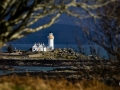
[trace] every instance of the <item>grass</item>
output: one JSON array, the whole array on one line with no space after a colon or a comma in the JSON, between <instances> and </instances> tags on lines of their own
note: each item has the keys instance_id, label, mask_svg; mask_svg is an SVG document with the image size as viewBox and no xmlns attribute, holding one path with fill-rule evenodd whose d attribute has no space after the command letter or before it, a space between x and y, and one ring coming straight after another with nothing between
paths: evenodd
<instances>
[{"instance_id":1,"label":"grass","mask_svg":"<svg viewBox=\"0 0 120 90\"><path fill-rule=\"evenodd\" d=\"M64 79L59 80L47 79L49 80L42 79L38 77L34 78L36 77L24 76L3 76L5 77L1 77L0 80L0 90L120 90L120 87L116 87L108 86L101 82L99 82L96 80L84 80L74 83L72 83Z\"/></svg>"}]
</instances>

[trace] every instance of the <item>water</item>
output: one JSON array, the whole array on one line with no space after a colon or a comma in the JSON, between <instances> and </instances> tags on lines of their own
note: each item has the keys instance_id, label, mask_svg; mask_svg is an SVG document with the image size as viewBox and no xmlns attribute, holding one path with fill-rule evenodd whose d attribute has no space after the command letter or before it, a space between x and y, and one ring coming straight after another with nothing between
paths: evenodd
<instances>
[{"instance_id":1,"label":"water","mask_svg":"<svg viewBox=\"0 0 120 90\"><path fill-rule=\"evenodd\" d=\"M23 67L19 66L14 66L12 67L18 69L13 71L7 70L0 70L0 75L3 75L8 74L13 72L17 72L17 73L29 71L29 72L32 71L32 72L45 71L53 70L54 69L58 67L36 67L38 66L35 67L31 66L33 67L29 66L21 66ZM100 57L103 57L107 59L108 57L108 55L106 51L101 47L97 45L89 46L91 45L82 45L81 47L83 48L86 55L90 55L91 54L90 51L90 47L93 47L97 50L95 51L99 51ZM26 51L30 49L34 44L12 44L12 47L17 49L18 50L26 50ZM55 49L58 48L70 48L75 49L73 50L79 52L78 45L71 45L73 44L69 45L59 44L55 44ZM2 51L6 51L6 48L8 47L4 47L3 46Z\"/></svg>"},{"instance_id":2,"label":"water","mask_svg":"<svg viewBox=\"0 0 120 90\"><path fill-rule=\"evenodd\" d=\"M28 50L35 44L12 44L13 49L17 48L15 49L19 50ZM68 45L60 44L56 44L54 48L72 48L76 50L78 49L77 46L78 45ZM3 51L7 51L7 47L3 47L2 50ZM48 45L46 44L45 44L46 46Z\"/></svg>"},{"instance_id":3,"label":"water","mask_svg":"<svg viewBox=\"0 0 120 90\"><path fill-rule=\"evenodd\" d=\"M11 70L0 70L0 75L5 75L11 73L15 72L14 73L28 72L36 72L45 71L49 71L57 68L59 67L40 67L26 66L11 66L16 69L18 69L13 71Z\"/></svg>"},{"instance_id":4,"label":"water","mask_svg":"<svg viewBox=\"0 0 120 90\"><path fill-rule=\"evenodd\" d=\"M21 66L23 67L19 66L13 66L14 68L22 70L21 69L24 71L45 71L43 70L47 71L52 70L58 67L40 67L34 66L36 67L30 66Z\"/></svg>"},{"instance_id":5,"label":"water","mask_svg":"<svg viewBox=\"0 0 120 90\"><path fill-rule=\"evenodd\" d=\"M83 45L81 46L84 50L84 54L86 55L90 55L91 54L90 49L90 47L92 47L96 49L96 52L100 51L99 52L99 56L102 58L104 58L108 59L108 53L101 47L97 45L91 45L93 46L89 45ZM28 51L34 44L12 44L13 49L17 48L15 49L19 50L24 50ZM79 52L79 50L78 45L72 44L66 45L68 44L64 45L66 44L55 44L55 49L58 48L71 48L75 50L73 51ZM7 49L6 48L8 47L3 47L2 50L3 51L7 51ZM46 46L48 45L46 44L45 44Z\"/></svg>"}]
</instances>

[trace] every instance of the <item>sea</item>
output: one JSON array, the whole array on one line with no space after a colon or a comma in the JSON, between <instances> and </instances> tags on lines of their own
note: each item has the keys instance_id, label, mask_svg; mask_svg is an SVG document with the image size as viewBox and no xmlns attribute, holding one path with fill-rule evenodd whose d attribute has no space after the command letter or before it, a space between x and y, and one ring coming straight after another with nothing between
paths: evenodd
<instances>
[{"instance_id":1,"label":"sea","mask_svg":"<svg viewBox=\"0 0 120 90\"><path fill-rule=\"evenodd\" d=\"M55 24L53 25L49 28L42 30L39 31L28 35L20 39L12 41L7 43L7 46L2 47L0 50L0 51L5 52L7 51L7 47L10 43L12 45L13 49L20 50L28 51L34 44L38 42L39 43L43 43L43 41L45 45L48 46L47 44L48 40L47 35L48 37L50 30L53 33L54 37L54 47L55 49L60 48L71 48L76 52L80 53L81 49L79 48L79 44L77 44L78 39L81 44L81 46L80 46L84 52L84 53L82 52L82 54L89 55L93 55L93 53L91 53L91 48L92 46L95 50L96 48L96 53L99 54L100 57L106 59L110 58L108 57L108 53L101 47L95 44L96 45L89 45L87 44L88 40L87 40L82 36L84 35L80 27L79 27L75 25L70 25L66 24L68 25L62 24ZM26 69L30 71L34 71L38 70L39 71L43 70L44 71L51 70L54 68L52 67L14 67L16 68L20 68L24 69L24 70L14 71L17 72L26 72L24 71ZM2 70L0 70L0 75L11 73L12 73L12 71ZM33 28L35 27L34 25Z\"/></svg>"},{"instance_id":2,"label":"sea","mask_svg":"<svg viewBox=\"0 0 120 90\"><path fill-rule=\"evenodd\" d=\"M49 71L60 67L48 67L34 66L36 67L32 66L13 66L11 67L15 68L19 70L13 70L15 71L9 70L0 70L0 76L3 75L5 75L11 73L15 73L30 72L36 72L45 71ZM73 44L69 45L61 44L55 44L54 47L55 45L55 49L61 48L62 49L67 48L71 48L76 52L80 53L80 51L78 47L78 45ZM27 51L35 44L12 44L13 50L14 48L18 50L23 50ZM96 48L97 51L99 51L99 54L101 58L103 58L107 59L108 57L108 55L106 51L101 47L97 45L93 45L91 46L95 48ZM84 52L86 52L84 54L88 56L89 55L91 55L90 51L90 47L92 47L89 45L83 45L80 47L84 48ZM8 50L6 48L8 47L4 47L0 50L4 51Z\"/></svg>"},{"instance_id":3,"label":"sea","mask_svg":"<svg viewBox=\"0 0 120 90\"><path fill-rule=\"evenodd\" d=\"M44 72L49 71L57 68L59 67L48 67L34 66L11 66L16 69L18 70L0 70L0 75L4 75L12 73L17 73L30 72L37 72L46 71Z\"/></svg>"},{"instance_id":4,"label":"sea","mask_svg":"<svg viewBox=\"0 0 120 90\"><path fill-rule=\"evenodd\" d=\"M54 47L56 49L61 48L62 49L67 48L67 49L71 48L72 49L76 52L89 56L90 55L95 55L95 53L91 53L91 48L92 46L95 50L96 51L96 55L100 55L98 56L104 59L108 59L109 57L107 56L109 56L107 52L101 47L97 45L81 45L81 47L83 51L84 52L80 52L80 50L79 45L75 44L68 44L70 45L66 44L55 44ZM13 50L20 50L25 51L29 51L30 47L31 49L34 44L11 44L13 48ZM7 46L3 46L5 47L1 48L1 51L6 52L7 50ZM45 44L46 46L48 45L46 44Z\"/></svg>"}]
</instances>

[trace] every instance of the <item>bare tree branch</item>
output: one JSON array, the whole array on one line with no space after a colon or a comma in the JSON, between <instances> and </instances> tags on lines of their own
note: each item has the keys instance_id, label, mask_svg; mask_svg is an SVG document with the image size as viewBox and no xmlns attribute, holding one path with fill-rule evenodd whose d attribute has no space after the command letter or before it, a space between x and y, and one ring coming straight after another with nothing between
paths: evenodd
<instances>
[{"instance_id":1,"label":"bare tree branch","mask_svg":"<svg viewBox=\"0 0 120 90\"><path fill-rule=\"evenodd\" d=\"M96 12L97 9L105 6L110 3L112 3L117 1L119 0L11 0L1 0L0 3L0 23L0 47L4 45L3 44L9 41L23 37L28 34L31 33L38 31L44 28L50 27L55 21L62 13L66 13L71 16L75 17L79 19L82 19L92 17L96 19L97 18L99 18L99 16ZM31 30L30 28L27 32L27 29L25 29L31 26L31 25L35 23L39 20L48 16L48 15L52 15L55 17L51 17L51 18L50 22ZM71 11L71 8L73 8L74 12ZM79 12L81 13L77 13L77 9Z\"/></svg>"}]
</instances>

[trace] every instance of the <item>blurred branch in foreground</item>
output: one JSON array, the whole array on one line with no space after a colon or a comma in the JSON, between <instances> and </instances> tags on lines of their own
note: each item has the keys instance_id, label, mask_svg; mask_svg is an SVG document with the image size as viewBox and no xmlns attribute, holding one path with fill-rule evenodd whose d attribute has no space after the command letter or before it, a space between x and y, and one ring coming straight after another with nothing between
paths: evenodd
<instances>
[{"instance_id":1,"label":"blurred branch in foreground","mask_svg":"<svg viewBox=\"0 0 120 90\"><path fill-rule=\"evenodd\" d=\"M65 13L71 16L73 16L77 18L82 19L92 17L95 19L98 18L100 18L100 16L98 16L96 12L95 12L98 8L103 7L110 3L116 2L118 0L11 0L3 0L1 1L0 2L0 47L1 47L7 42L13 40L18 39L25 36L26 35L43 29L44 28L50 27L55 21L55 20L59 18L62 13ZM42 25L40 25L37 27L31 29L30 26L35 23L39 20L43 19L44 18L49 16L51 16L49 21Z\"/></svg>"},{"instance_id":2,"label":"blurred branch in foreground","mask_svg":"<svg viewBox=\"0 0 120 90\"><path fill-rule=\"evenodd\" d=\"M95 43L99 45L105 49L108 53L114 57L114 59L120 60L120 17L119 19L120 13L120 0L119 2L111 3L105 6L106 7L100 7L102 8L98 9L98 13L99 13L101 18L96 20L95 24L94 21L95 20L90 19L84 20L84 23L80 21L79 25L82 27L83 31L85 34L87 39L91 40L90 41Z\"/></svg>"}]
</instances>

